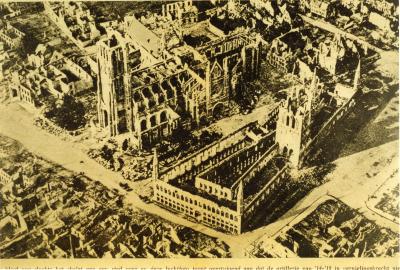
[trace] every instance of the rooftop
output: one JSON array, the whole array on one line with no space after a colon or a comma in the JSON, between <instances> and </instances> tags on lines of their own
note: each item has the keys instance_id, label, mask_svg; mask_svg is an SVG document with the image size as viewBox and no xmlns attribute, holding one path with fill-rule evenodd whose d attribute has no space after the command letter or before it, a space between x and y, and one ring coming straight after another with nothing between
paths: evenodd
<instances>
[{"instance_id":1,"label":"rooftop","mask_svg":"<svg viewBox=\"0 0 400 270\"><path fill-rule=\"evenodd\" d=\"M161 56L162 52L162 43L160 38L155 35L155 34L142 24L142 23L132 16L126 18L126 25L125 30L127 35L128 35L142 45L143 48L150 52L153 56L157 57L157 58Z\"/></svg>"}]
</instances>

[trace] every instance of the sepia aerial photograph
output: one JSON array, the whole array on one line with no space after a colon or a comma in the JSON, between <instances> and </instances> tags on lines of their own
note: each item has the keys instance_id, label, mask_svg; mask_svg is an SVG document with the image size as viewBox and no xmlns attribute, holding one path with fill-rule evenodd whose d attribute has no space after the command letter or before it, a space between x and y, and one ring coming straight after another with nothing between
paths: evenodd
<instances>
[{"instance_id":1,"label":"sepia aerial photograph","mask_svg":"<svg viewBox=\"0 0 400 270\"><path fill-rule=\"evenodd\" d=\"M171 258L400 258L399 101L399 1L394 0L156 0L152 1L82 1L0 2L0 259Z\"/></svg>"}]
</instances>

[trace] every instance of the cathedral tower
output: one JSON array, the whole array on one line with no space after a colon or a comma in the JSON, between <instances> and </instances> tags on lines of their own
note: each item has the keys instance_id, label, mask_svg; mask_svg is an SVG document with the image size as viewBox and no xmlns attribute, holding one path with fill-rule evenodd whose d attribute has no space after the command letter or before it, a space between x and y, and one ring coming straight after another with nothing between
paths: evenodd
<instances>
[{"instance_id":1,"label":"cathedral tower","mask_svg":"<svg viewBox=\"0 0 400 270\"><path fill-rule=\"evenodd\" d=\"M127 71L127 47L122 37L118 32L114 32L107 38L98 42L97 62L98 66L98 117L100 126L108 131L111 137L127 131L127 126L125 104L129 97L125 97L127 92L125 88L124 78Z\"/></svg>"}]
</instances>

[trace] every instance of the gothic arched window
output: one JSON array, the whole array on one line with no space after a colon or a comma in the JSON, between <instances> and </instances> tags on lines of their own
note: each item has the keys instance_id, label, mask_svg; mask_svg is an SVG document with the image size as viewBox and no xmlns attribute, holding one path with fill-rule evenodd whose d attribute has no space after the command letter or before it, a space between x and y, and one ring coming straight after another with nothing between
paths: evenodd
<instances>
[{"instance_id":1,"label":"gothic arched window","mask_svg":"<svg viewBox=\"0 0 400 270\"><path fill-rule=\"evenodd\" d=\"M167 115L165 111L163 111L162 113L161 111L160 118L160 122L164 122L167 121Z\"/></svg>"},{"instance_id":2,"label":"gothic arched window","mask_svg":"<svg viewBox=\"0 0 400 270\"><path fill-rule=\"evenodd\" d=\"M157 122L156 124L156 118L154 115L150 118L150 122L151 126L152 127L156 126Z\"/></svg>"},{"instance_id":3,"label":"gothic arched window","mask_svg":"<svg viewBox=\"0 0 400 270\"><path fill-rule=\"evenodd\" d=\"M141 123L141 131L143 131L147 129L147 125L146 120L142 120Z\"/></svg>"}]
</instances>

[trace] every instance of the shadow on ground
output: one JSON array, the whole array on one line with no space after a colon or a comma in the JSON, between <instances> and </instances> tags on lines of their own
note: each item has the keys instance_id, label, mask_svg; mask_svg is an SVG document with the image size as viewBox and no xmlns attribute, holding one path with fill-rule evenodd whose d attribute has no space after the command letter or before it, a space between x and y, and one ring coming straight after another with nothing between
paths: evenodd
<instances>
[{"instance_id":1,"label":"shadow on ground","mask_svg":"<svg viewBox=\"0 0 400 270\"><path fill-rule=\"evenodd\" d=\"M376 92L370 92L361 96L352 112L350 113L336 125L330 134L316 147L310 153L311 158L307 162L306 166L319 166L343 157L358 153L371 148L379 146L398 139L399 136L398 131L398 98L396 98L398 94L398 84L390 87L389 91L383 94ZM376 108L370 111L367 108Z\"/></svg>"},{"instance_id":2,"label":"shadow on ground","mask_svg":"<svg viewBox=\"0 0 400 270\"><path fill-rule=\"evenodd\" d=\"M244 232L254 230L274 222L292 208L313 189L325 183L328 180L324 177L334 170L336 166L333 162L320 166L306 169L293 175L290 175L284 180L282 185L274 195L273 198L265 203L260 205L256 214L251 219L251 223L244 227ZM295 216L306 209L300 209L291 215Z\"/></svg>"}]
</instances>

